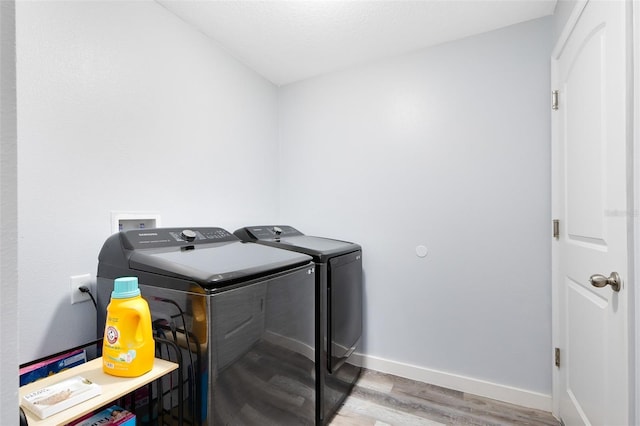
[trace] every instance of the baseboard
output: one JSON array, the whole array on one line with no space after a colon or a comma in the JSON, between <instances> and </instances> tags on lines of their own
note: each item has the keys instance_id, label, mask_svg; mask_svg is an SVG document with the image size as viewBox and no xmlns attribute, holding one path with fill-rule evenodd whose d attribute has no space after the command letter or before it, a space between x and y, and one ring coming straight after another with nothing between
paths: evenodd
<instances>
[{"instance_id":1,"label":"baseboard","mask_svg":"<svg viewBox=\"0 0 640 426\"><path fill-rule=\"evenodd\" d=\"M353 363L365 368L443 387L467 393L485 397L526 407L551 412L552 406L552 400L551 395L547 395L463 376L430 369L372 356L355 353L353 357Z\"/></svg>"}]
</instances>

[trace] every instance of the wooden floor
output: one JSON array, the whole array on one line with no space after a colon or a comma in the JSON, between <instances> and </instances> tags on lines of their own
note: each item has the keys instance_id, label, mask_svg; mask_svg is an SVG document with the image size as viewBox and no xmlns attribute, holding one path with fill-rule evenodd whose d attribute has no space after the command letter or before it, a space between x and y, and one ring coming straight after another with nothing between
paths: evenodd
<instances>
[{"instance_id":1,"label":"wooden floor","mask_svg":"<svg viewBox=\"0 0 640 426\"><path fill-rule=\"evenodd\" d=\"M418 382L370 370L364 370L353 391L330 423L331 426L361 426L466 425L550 425L557 426L561 424L550 413L518 406Z\"/></svg>"}]
</instances>

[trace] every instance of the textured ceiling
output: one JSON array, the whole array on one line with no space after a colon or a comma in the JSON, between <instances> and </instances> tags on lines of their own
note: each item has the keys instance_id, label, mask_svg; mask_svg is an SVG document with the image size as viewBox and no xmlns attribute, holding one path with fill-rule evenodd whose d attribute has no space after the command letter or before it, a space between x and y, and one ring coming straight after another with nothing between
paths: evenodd
<instances>
[{"instance_id":1,"label":"textured ceiling","mask_svg":"<svg viewBox=\"0 0 640 426\"><path fill-rule=\"evenodd\" d=\"M233 56L275 84L282 85L359 64L412 51L552 14L557 0L506 0L490 1L484 0L362 1L270 1L156 0L163 6L207 35Z\"/></svg>"}]
</instances>

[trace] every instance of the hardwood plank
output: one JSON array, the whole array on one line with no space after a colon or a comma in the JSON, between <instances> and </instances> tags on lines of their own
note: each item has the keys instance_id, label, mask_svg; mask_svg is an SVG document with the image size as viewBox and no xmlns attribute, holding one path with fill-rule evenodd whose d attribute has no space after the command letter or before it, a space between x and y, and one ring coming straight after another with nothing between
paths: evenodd
<instances>
[{"instance_id":1,"label":"hardwood plank","mask_svg":"<svg viewBox=\"0 0 640 426\"><path fill-rule=\"evenodd\" d=\"M400 377L365 369L352 392L330 423L331 426L388 426L423 425L475 425L479 426L494 425L506 426L521 425L559 426L560 422L547 412L536 410L436 386Z\"/></svg>"},{"instance_id":2,"label":"hardwood plank","mask_svg":"<svg viewBox=\"0 0 640 426\"><path fill-rule=\"evenodd\" d=\"M429 419L425 417L402 411L392 407L383 407L373 402L355 397L346 402L346 405L353 411L361 413L368 413L369 416L373 416L378 422L383 422L391 425L400 424L408 426L442 426L443 424Z\"/></svg>"}]
</instances>

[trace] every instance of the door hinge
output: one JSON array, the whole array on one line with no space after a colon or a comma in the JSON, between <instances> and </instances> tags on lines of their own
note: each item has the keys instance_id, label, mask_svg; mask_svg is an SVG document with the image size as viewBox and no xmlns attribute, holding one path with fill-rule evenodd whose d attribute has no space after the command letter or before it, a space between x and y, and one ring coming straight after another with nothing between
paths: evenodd
<instances>
[{"instance_id":1,"label":"door hinge","mask_svg":"<svg viewBox=\"0 0 640 426\"><path fill-rule=\"evenodd\" d=\"M557 240L559 239L560 234L559 225L559 221L558 219L554 219L553 222L553 238Z\"/></svg>"},{"instance_id":2,"label":"door hinge","mask_svg":"<svg viewBox=\"0 0 640 426\"><path fill-rule=\"evenodd\" d=\"M559 92L558 90L554 90L553 92L552 90L552 110L558 110L558 100Z\"/></svg>"},{"instance_id":3,"label":"door hinge","mask_svg":"<svg viewBox=\"0 0 640 426\"><path fill-rule=\"evenodd\" d=\"M554 351L554 362L556 367L560 367L560 349L556 347Z\"/></svg>"}]
</instances>

